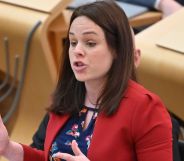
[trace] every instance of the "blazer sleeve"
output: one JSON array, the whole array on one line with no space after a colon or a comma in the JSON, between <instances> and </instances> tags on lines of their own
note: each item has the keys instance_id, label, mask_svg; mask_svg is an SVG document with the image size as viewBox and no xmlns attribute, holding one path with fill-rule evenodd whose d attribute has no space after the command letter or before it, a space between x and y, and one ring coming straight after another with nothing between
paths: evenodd
<instances>
[{"instance_id":1,"label":"blazer sleeve","mask_svg":"<svg viewBox=\"0 0 184 161\"><path fill-rule=\"evenodd\" d=\"M23 145L22 145L24 153L24 157L23 161L45 161L44 151L40 150L38 150L29 146Z\"/></svg>"},{"instance_id":2,"label":"blazer sleeve","mask_svg":"<svg viewBox=\"0 0 184 161\"><path fill-rule=\"evenodd\" d=\"M135 110L133 115L132 126L131 124L132 129L132 133L135 144L135 148L137 156L138 161L171 161L173 160L172 153L172 126L171 119L166 109L158 97L152 94L145 94L144 97L140 103L140 101L138 102Z\"/></svg>"},{"instance_id":3,"label":"blazer sleeve","mask_svg":"<svg viewBox=\"0 0 184 161\"><path fill-rule=\"evenodd\" d=\"M117 1L124 2L140 5L145 6L150 8L154 8L156 1L157 0L119 0Z\"/></svg>"}]
</instances>

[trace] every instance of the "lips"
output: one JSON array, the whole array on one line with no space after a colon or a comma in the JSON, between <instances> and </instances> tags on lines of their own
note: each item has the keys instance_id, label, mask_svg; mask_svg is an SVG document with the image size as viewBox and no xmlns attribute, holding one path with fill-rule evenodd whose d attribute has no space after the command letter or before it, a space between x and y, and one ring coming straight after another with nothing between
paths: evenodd
<instances>
[{"instance_id":1,"label":"lips","mask_svg":"<svg viewBox=\"0 0 184 161\"><path fill-rule=\"evenodd\" d=\"M73 68L76 72L80 72L84 71L87 67L87 65L81 61L75 61L73 64Z\"/></svg>"}]
</instances>

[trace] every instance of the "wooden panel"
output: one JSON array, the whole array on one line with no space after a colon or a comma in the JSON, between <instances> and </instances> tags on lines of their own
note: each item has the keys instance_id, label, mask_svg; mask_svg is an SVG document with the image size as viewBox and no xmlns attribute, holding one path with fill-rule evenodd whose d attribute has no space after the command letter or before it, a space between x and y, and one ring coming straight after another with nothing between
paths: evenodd
<instances>
[{"instance_id":1,"label":"wooden panel","mask_svg":"<svg viewBox=\"0 0 184 161\"><path fill-rule=\"evenodd\" d=\"M141 49L142 53L142 59L141 64L139 68L139 78L142 83L148 88L153 91L160 96L165 103L168 109L183 119L184 119L184 100L183 102L184 96L184 54L183 54L170 50L159 47L156 44L160 38L165 36L173 31L184 32L183 27L184 29L184 21L182 21L184 16L184 9L183 9L166 18L145 30L137 35L136 36L136 41L137 47ZM176 38L178 42L181 38Z\"/></svg>"},{"instance_id":2,"label":"wooden panel","mask_svg":"<svg viewBox=\"0 0 184 161\"><path fill-rule=\"evenodd\" d=\"M8 123L11 131L11 139L24 144L30 144L31 139L46 111L45 109L48 105L50 94L52 93L55 82L57 78L57 65L55 59L59 59L55 52L55 50L58 54L58 50L62 50L59 46L59 41L62 37L66 35L65 30L59 34L52 29L54 25L59 23L62 27L66 25L63 15L62 11L71 0L62 0L58 1L50 0L41 1L37 0L26 1L16 0L11 0L7 3L0 1L0 47L0 72L5 73L5 69L4 56L2 53L4 52L3 45L3 37L8 36L10 43L10 72L13 77L13 72L14 56L19 53L20 57L20 64L19 69L22 69L23 63L22 63L25 44L25 41L28 35L32 28L38 21L42 22L38 29L36 31L34 35L31 43L29 56L24 84L21 95L21 98L16 111L11 119ZM10 96L6 101L1 104L1 107L10 106L12 99ZM0 109L0 113L6 112L7 109ZM53 50L51 46L56 43L57 45ZM17 79L20 80L20 72ZM52 41L53 37L55 41ZM12 128L12 123L14 124ZM16 5L12 5L16 3Z\"/></svg>"},{"instance_id":3,"label":"wooden panel","mask_svg":"<svg viewBox=\"0 0 184 161\"><path fill-rule=\"evenodd\" d=\"M55 8L61 1L65 1L63 0L0 0L2 2L8 3L13 5L17 5L23 7L32 9L37 10L44 12L51 13L54 7Z\"/></svg>"},{"instance_id":4,"label":"wooden panel","mask_svg":"<svg viewBox=\"0 0 184 161\"><path fill-rule=\"evenodd\" d=\"M154 12L150 11L148 12L147 12L143 14L137 16L129 20L130 23L132 27L139 27L153 24L160 20L161 20L162 16L163 15L159 12Z\"/></svg>"}]
</instances>

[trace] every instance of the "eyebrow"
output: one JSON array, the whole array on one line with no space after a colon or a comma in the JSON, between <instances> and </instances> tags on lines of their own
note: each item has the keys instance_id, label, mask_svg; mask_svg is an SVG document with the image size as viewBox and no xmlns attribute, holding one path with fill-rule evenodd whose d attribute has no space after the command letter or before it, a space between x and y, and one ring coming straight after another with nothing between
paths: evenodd
<instances>
[{"instance_id":1,"label":"eyebrow","mask_svg":"<svg viewBox=\"0 0 184 161\"><path fill-rule=\"evenodd\" d=\"M86 35L91 34L98 35L96 32L92 31L88 31L81 34ZM69 32L69 35L76 35L72 32Z\"/></svg>"}]
</instances>

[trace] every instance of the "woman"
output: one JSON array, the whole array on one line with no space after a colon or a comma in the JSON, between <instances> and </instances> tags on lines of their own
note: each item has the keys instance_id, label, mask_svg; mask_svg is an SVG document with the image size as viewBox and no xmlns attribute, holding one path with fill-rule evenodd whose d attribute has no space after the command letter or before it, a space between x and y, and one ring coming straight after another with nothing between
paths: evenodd
<instances>
[{"instance_id":1,"label":"woman","mask_svg":"<svg viewBox=\"0 0 184 161\"><path fill-rule=\"evenodd\" d=\"M170 118L164 106L158 97L141 86L132 80L135 74L134 67L134 50L130 27L124 12L112 1L100 1L85 5L78 8L73 12L70 23L64 51L63 60L56 89L53 95L53 102L49 109L49 121L47 127L43 151L34 149L28 146L18 144L9 140L6 131L1 121L0 126L1 130L0 135L0 154L6 157L10 160L19 161L40 161L53 160L82 161L146 161L164 160L172 161L172 144L171 123Z\"/></svg>"}]
</instances>

